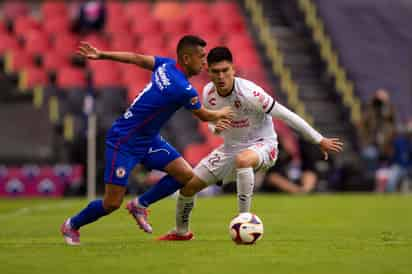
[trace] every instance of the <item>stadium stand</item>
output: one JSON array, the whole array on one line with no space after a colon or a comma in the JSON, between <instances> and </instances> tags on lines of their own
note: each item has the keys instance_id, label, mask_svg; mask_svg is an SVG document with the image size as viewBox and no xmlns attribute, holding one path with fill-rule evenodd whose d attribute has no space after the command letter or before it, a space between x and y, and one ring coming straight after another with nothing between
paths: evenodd
<instances>
[{"instance_id":1,"label":"stadium stand","mask_svg":"<svg viewBox=\"0 0 412 274\"><path fill-rule=\"evenodd\" d=\"M74 65L72 57L80 40L84 40L99 48L115 50L126 50L175 57L175 46L182 35L192 32L205 37L211 47L223 44L230 46L234 53L239 72L242 76L250 77L272 92L265 76L264 70L252 38L248 33L241 9L236 2L203 2L199 1L175 2L107 2L108 19L103 33L80 35L71 32L71 23L69 17L69 4L59 2L45 1L38 6L21 2L17 4L7 1L2 4L7 17L13 25L13 32L8 32L6 22L2 20L0 36L1 45L0 52L8 56L6 64L7 71L15 73L20 77L20 88L29 91L39 86L44 86L43 103L46 108L48 100L53 100L52 105L56 104L58 128L71 125L75 128L83 128L72 124L83 119L69 119L65 116L76 117L82 114L82 101L87 92L87 78L91 77L97 100L98 115L102 120L102 130L107 129L112 121L139 92L148 80L149 74L125 64L121 65L105 62L88 62L85 68ZM200 146L209 148L200 153L194 153L196 159L200 159L214 145L218 143L212 135L204 133L193 138L193 133L177 140L177 147L183 150L185 145L197 140ZM182 119L197 128L197 122L188 122L187 114L172 120L169 129L182 133ZM207 75L203 75L192 80L200 92L207 81ZM196 13L200 20L188 20ZM162 35L152 36L154 32ZM67 128L64 132L73 132Z\"/></svg>"},{"instance_id":2,"label":"stadium stand","mask_svg":"<svg viewBox=\"0 0 412 274\"><path fill-rule=\"evenodd\" d=\"M85 121L82 101L88 93L96 97L97 112L101 132L108 128L113 120L139 93L150 77L149 73L126 64L118 64L102 61L84 63L73 56L80 40L84 40L101 49L132 51L174 57L176 44L181 36L188 33L194 33L206 39L209 48L219 45L227 45L234 52L234 61L239 75L251 79L282 102L289 102L278 75L271 75L273 65L260 55L259 51L265 51L261 44L255 44L260 30L251 27L253 23L246 17L241 5L235 1L181 1L177 2L149 1L107 1L107 20L103 31L85 34L71 32L72 23L69 17L70 3L47 1L33 3L6 1L1 4L4 19L0 21L0 52L8 80L14 83L29 96L33 93L37 99L33 101L49 112L51 123L60 138L71 137L65 141L71 143L84 136ZM301 32L288 23L290 14L281 7L286 1L262 1L266 17L270 19L271 35L278 38L279 46L284 53L285 64L290 68L292 77L304 91L299 93L299 99L313 116L315 125L322 131L337 136L343 136L346 142L350 143L351 128L345 121L345 109L341 108L338 94L321 80L323 69L321 61L312 41L305 31ZM203 128L186 113L177 115L170 122L164 133L194 164L221 141L205 130L199 130L195 135L183 127ZM207 83L207 74L203 74L192 79L193 84L201 93L203 85ZM304 21L304 16L298 15L298 20ZM274 93L274 86L280 86L275 89L283 92ZM190 20L195 13L197 20ZM177 132L183 135L176 138Z\"/></svg>"}]
</instances>

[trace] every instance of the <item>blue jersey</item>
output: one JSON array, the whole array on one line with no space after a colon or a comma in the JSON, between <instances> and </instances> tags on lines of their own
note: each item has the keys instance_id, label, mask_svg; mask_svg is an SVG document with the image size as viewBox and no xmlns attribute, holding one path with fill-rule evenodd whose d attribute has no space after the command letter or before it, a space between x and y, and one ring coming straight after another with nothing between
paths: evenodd
<instances>
[{"instance_id":1,"label":"blue jersey","mask_svg":"<svg viewBox=\"0 0 412 274\"><path fill-rule=\"evenodd\" d=\"M155 63L150 83L146 86L122 116L115 121L108 133L106 137L106 144L116 149L120 149L132 152L141 153L147 150L151 143L154 137L158 135L161 128L179 108L183 106L187 109L192 110L199 109L201 106L197 92L194 87L190 84L187 78L184 74L177 66L175 61L167 58L155 57Z\"/></svg>"}]
</instances>

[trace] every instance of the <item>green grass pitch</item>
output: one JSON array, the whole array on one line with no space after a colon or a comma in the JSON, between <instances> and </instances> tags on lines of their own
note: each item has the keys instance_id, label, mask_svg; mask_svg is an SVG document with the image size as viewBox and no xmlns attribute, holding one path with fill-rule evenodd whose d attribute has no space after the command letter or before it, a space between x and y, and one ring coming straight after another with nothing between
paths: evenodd
<instances>
[{"instance_id":1,"label":"green grass pitch","mask_svg":"<svg viewBox=\"0 0 412 274\"><path fill-rule=\"evenodd\" d=\"M154 228L154 235L148 235L139 230L124 209L118 211L82 229L82 247L65 246L59 232L60 225L66 217L72 215L86 205L86 200L0 200L0 273L5 274L21 273L32 274L60 273L65 274L102 273L176 273L180 274L215 273L245 273L249 274L266 273L292 274L387 273L412 273L412 196L390 195L321 195L294 197L279 195L254 195L253 209L263 220L265 231L263 238L254 246L237 246L229 238L228 225L236 211L237 203L234 195L210 198L199 198L192 215L192 226L196 239L190 242L158 242L153 239L173 227L174 219L175 199L168 198L152 206L150 219Z\"/></svg>"}]
</instances>

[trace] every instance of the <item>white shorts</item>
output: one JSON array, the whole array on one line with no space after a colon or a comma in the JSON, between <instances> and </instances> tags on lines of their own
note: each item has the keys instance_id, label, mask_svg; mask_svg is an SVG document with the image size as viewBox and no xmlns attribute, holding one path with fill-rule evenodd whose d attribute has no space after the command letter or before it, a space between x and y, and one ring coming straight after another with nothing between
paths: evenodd
<instances>
[{"instance_id":1,"label":"white shorts","mask_svg":"<svg viewBox=\"0 0 412 274\"><path fill-rule=\"evenodd\" d=\"M262 140L242 150L231 152L224 152L223 145L214 150L207 156L200 161L194 170L195 175L198 177L208 185L211 185L221 181L225 184L236 181L236 172L235 159L237 154L247 149L255 151L259 157L259 163L255 171L265 171L274 165L276 161L278 153L277 142L272 140Z\"/></svg>"}]
</instances>

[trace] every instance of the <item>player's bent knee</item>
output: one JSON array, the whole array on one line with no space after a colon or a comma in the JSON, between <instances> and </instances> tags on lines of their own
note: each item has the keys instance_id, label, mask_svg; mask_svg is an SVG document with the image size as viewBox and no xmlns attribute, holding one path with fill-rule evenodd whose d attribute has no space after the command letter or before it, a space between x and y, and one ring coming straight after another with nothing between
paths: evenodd
<instances>
[{"instance_id":1,"label":"player's bent knee","mask_svg":"<svg viewBox=\"0 0 412 274\"><path fill-rule=\"evenodd\" d=\"M251 167L253 165L250 160L250 159L247 158L240 154L236 156L235 163L237 168L244 168Z\"/></svg>"},{"instance_id":2,"label":"player's bent knee","mask_svg":"<svg viewBox=\"0 0 412 274\"><path fill-rule=\"evenodd\" d=\"M110 213L120 208L121 204L121 200L120 202L118 201L112 201L104 200L103 202L103 206L107 213Z\"/></svg>"},{"instance_id":3,"label":"player's bent knee","mask_svg":"<svg viewBox=\"0 0 412 274\"><path fill-rule=\"evenodd\" d=\"M197 189L190 187L183 187L180 191L180 192L183 196L190 197L195 195L198 191Z\"/></svg>"}]
</instances>

